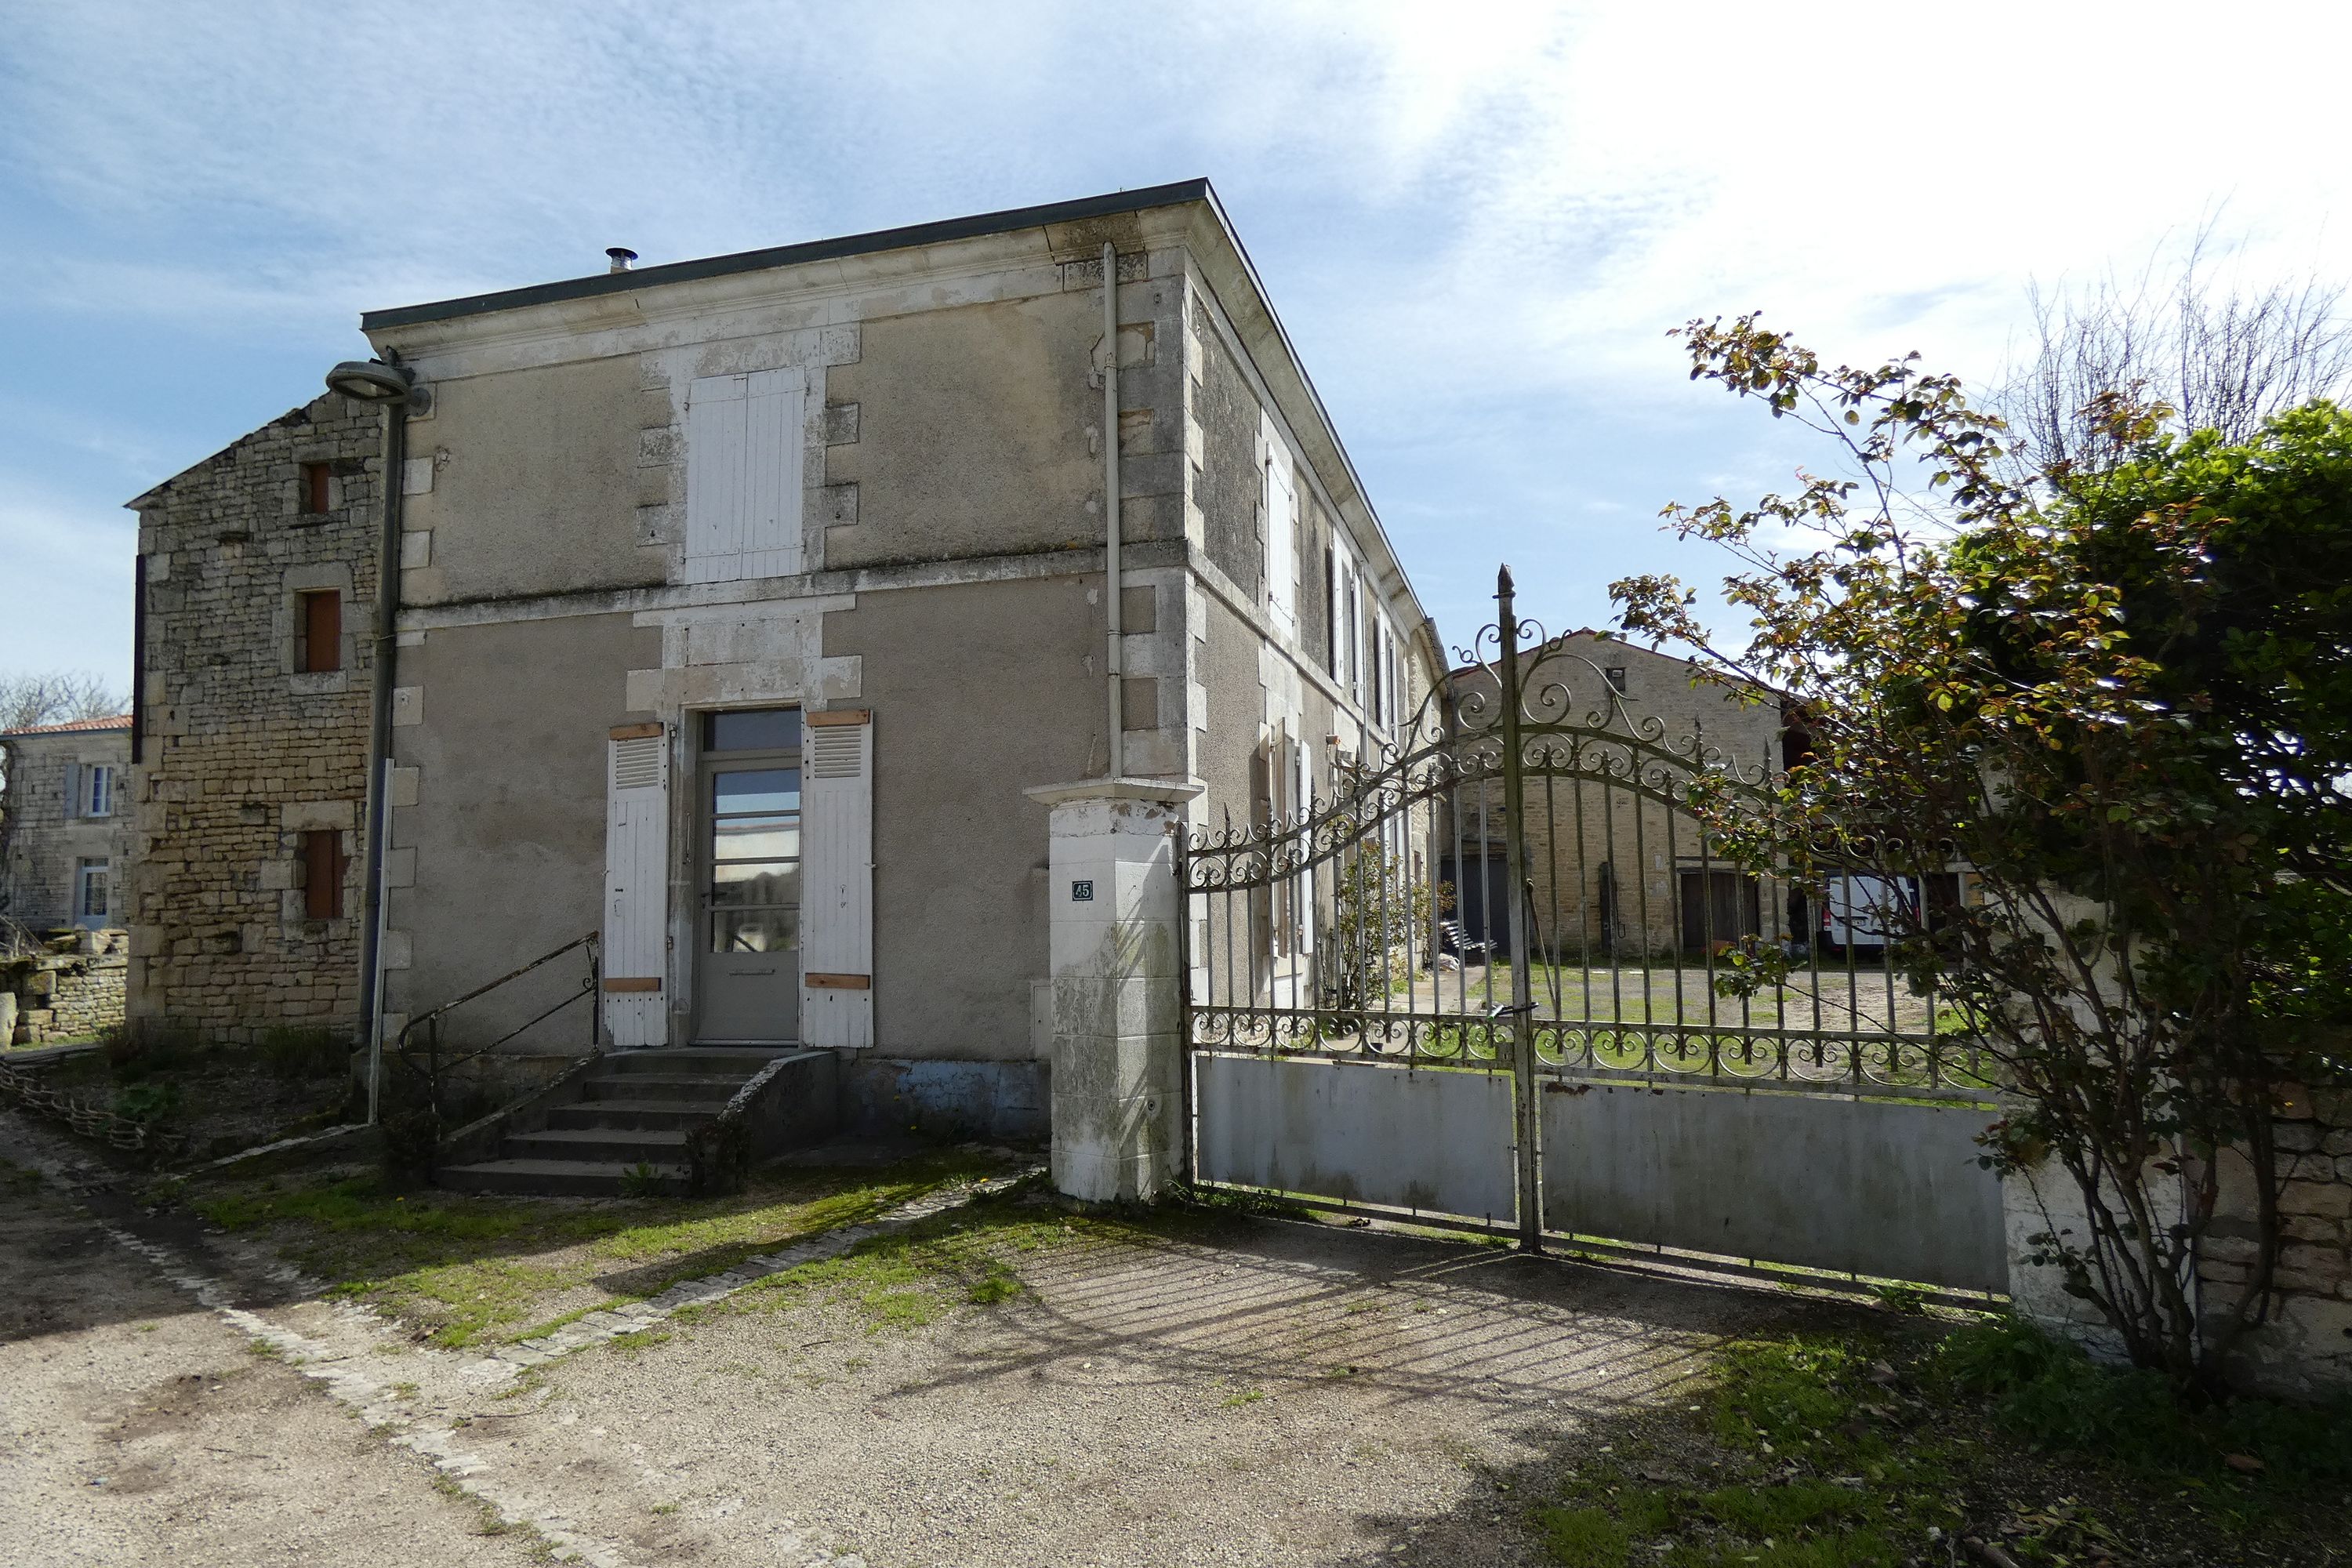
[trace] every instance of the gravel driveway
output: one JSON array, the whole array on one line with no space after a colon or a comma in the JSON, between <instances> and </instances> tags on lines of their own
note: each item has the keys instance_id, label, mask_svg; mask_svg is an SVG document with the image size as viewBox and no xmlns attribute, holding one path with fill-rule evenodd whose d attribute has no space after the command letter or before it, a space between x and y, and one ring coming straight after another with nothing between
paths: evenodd
<instances>
[{"instance_id":1,"label":"gravel driveway","mask_svg":"<svg viewBox=\"0 0 2352 1568\"><path fill-rule=\"evenodd\" d=\"M1141 1226L1014 1258L1024 1293L987 1308L962 1305L917 1331L892 1327L836 1299L742 1304L645 1342L600 1347L546 1368L547 1394L477 1448L528 1489L565 1496L572 1523L641 1563L789 1563L851 1551L875 1568L1067 1564L1521 1563L1536 1558L1510 1479L1573 1454L1582 1425L1633 1403L1672 1397L1720 1336L1786 1311L1778 1300L1557 1264L1526 1263L1491 1248L1237 1217L1168 1237Z\"/></svg>"},{"instance_id":2,"label":"gravel driveway","mask_svg":"<svg viewBox=\"0 0 2352 1568\"><path fill-rule=\"evenodd\" d=\"M376 1439L347 1408L320 1397L288 1365L251 1352L251 1338L205 1309L47 1184L36 1189L17 1169L0 1178L0 1552L11 1568L67 1564L285 1565L289 1568L391 1568L391 1564L507 1565L538 1561L515 1533L484 1537L481 1509L436 1489L429 1469ZM0 1129L0 1153L22 1157L25 1150Z\"/></svg>"},{"instance_id":3,"label":"gravel driveway","mask_svg":"<svg viewBox=\"0 0 2352 1568\"><path fill-rule=\"evenodd\" d=\"M1065 1220L1053 1207L1000 1202L1003 1265L988 1291L787 1270L659 1325L529 1368L420 1346L402 1323L261 1284L262 1262L219 1237L167 1237L143 1258L53 1191L9 1197L0 1261L20 1304L0 1353L11 1486L0 1489L0 1534L12 1562L487 1563L530 1561L536 1525L561 1552L606 1564L914 1565L1512 1563L1540 1562L1526 1516L1532 1482L1575 1459L1631 1409L1675 1397L1719 1341L1801 1311L1790 1300L1514 1256L1483 1246L1235 1215ZM194 1306L189 1270L233 1280L244 1314ZM298 1348L288 1363L247 1352L256 1333ZM517 1522L506 1534L475 1534L498 1512Z\"/></svg>"}]
</instances>

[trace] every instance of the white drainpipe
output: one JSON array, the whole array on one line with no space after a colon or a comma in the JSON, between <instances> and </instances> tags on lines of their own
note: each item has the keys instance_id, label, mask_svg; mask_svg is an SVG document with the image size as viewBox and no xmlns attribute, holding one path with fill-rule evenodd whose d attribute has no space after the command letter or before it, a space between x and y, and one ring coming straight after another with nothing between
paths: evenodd
<instances>
[{"instance_id":1,"label":"white drainpipe","mask_svg":"<svg viewBox=\"0 0 2352 1568\"><path fill-rule=\"evenodd\" d=\"M1108 777L1123 776L1123 676L1120 476L1119 470L1117 262L1115 245L1107 241L1102 247L1104 343L1103 383L1103 442L1105 484L1108 649Z\"/></svg>"}]
</instances>

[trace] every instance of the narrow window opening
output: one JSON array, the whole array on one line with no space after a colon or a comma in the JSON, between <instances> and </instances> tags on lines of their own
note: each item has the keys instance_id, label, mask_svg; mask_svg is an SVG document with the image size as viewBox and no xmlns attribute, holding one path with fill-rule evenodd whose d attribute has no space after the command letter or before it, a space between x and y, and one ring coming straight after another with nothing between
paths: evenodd
<instances>
[{"instance_id":1,"label":"narrow window opening","mask_svg":"<svg viewBox=\"0 0 2352 1568\"><path fill-rule=\"evenodd\" d=\"M300 835L305 916L315 921L341 919L343 912L343 884L348 859L341 844L341 834L335 830L311 830Z\"/></svg>"},{"instance_id":2,"label":"narrow window opening","mask_svg":"<svg viewBox=\"0 0 2352 1568\"><path fill-rule=\"evenodd\" d=\"M113 799L116 770L112 766L100 764L87 767L80 802L80 815L90 817L108 817L113 814Z\"/></svg>"},{"instance_id":3,"label":"narrow window opening","mask_svg":"<svg viewBox=\"0 0 2352 1568\"><path fill-rule=\"evenodd\" d=\"M297 635L296 668L302 673L331 672L341 668L341 592L327 590L303 593L299 595L299 613Z\"/></svg>"},{"instance_id":4,"label":"narrow window opening","mask_svg":"<svg viewBox=\"0 0 2352 1568\"><path fill-rule=\"evenodd\" d=\"M1607 667L1603 673L1611 688L1619 694L1627 693L1627 675L1625 667Z\"/></svg>"},{"instance_id":5,"label":"narrow window opening","mask_svg":"<svg viewBox=\"0 0 2352 1568\"><path fill-rule=\"evenodd\" d=\"M322 514L330 510L331 469L326 462L307 462L300 465L301 510L307 514Z\"/></svg>"}]
</instances>

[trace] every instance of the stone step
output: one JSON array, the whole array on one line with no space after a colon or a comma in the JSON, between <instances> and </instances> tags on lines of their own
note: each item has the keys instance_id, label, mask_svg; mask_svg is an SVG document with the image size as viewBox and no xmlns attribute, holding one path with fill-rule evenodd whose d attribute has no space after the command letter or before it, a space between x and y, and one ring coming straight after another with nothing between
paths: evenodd
<instances>
[{"instance_id":1,"label":"stone step","mask_svg":"<svg viewBox=\"0 0 2352 1568\"><path fill-rule=\"evenodd\" d=\"M632 1129L688 1129L717 1117L724 1109L726 1100L611 1099L583 1100L550 1107L547 1112L548 1126L557 1130Z\"/></svg>"},{"instance_id":2,"label":"stone step","mask_svg":"<svg viewBox=\"0 0 2352 1568\"><path fill-rule=\"evenodd\" d=\"M502 1140L500 1152L507 1159L565 1161L614 1162L631 1167L642 1162L660 1165L684 1163L688 1133L682 1130L567 1128L511 1134Z\"/></svg>"},{"instance_id":3,"label":"stone step","mask_svg":"<svg viewBox=\"0 0 2352 1568\"><path fill-rule=\"evenodd\" d=\"M452 1190L479 1193L573 1196L621 1196L646 1190L645 1184L631 1180L634 1164L604 1160L507 1159L443 1168L437 1174L440 1184ZM654 1189L666 1194L683 1194L688 1190L689 1172L684 1164L655 1165Z\"/></svg>"},{"instance_id":4,"label":"stone step","mask_svg":"<svg viewBox=\"0 0 2352 1568\"><path fill-rule=\"evenodd\" d=\"M597 1076L690 1073L730 1074L747 1079L773 1059L794 1047L690 1047L638 1049L611 1053L597 1064Z\"/></svg>"},{"instance_id":5,"label":"stone step","mask_svg":"<svg viewBox=\"0 0 2352 1568\"><path fill-rule=\"evenodd\" d=\"M700 1101L718 1100L722 1106L746 1081L745 1078L706 1075L642 1073L588 1077L582 1085L587 1102L621 1100L642 1100Z\"/></svg>"}]
</instances>

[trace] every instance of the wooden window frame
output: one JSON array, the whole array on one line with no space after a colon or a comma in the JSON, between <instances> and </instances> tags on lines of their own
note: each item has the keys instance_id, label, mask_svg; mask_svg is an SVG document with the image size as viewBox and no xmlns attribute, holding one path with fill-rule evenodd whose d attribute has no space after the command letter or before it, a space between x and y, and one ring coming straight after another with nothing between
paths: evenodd
<instances>
[{"instance_id":1,"label":"wooden window frame","mask_svg":"<svg viewBox=\"0 0 2352 1568\"><path fill-rule=\"evenodd\" d=\"M297 626L296 673L308 674L335 673L342 669L341 591L335 588L299 590L296 595ZM322 626L322 610L332 624Z\"/></svg>"},{"instance_id":2,"label":"wooden window frame","mask_svg":"<svg viewBox=\"0 0 2352 1568\"><path fill-rule=\"evenodd\" d=\"M344 916L343 893L349 858L342 846L342 835L339 829L304 830L299 845L305 918L313 921L341 920Z\"/></svg>"},{"instance_id":3,"label":"wooden window frame","mask_svg":"<svg viewBox=\"0 0 2352 1568\"><path fill-rule=\"evenodd\" d=\"M323 515L331 510L332 466L327 461L307 461L299 464L299 470L300 511L306 515Z\"/></svg>"}]
</instances>

